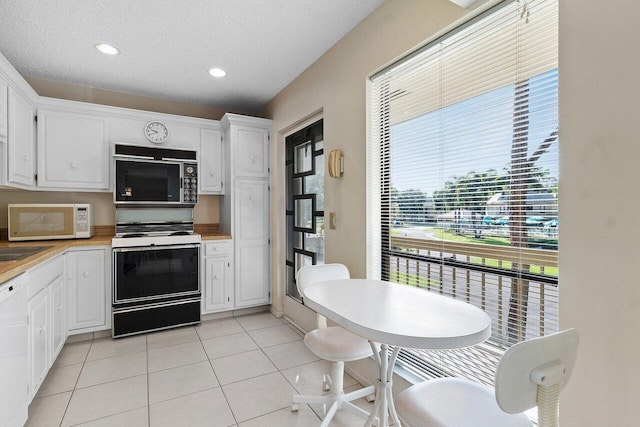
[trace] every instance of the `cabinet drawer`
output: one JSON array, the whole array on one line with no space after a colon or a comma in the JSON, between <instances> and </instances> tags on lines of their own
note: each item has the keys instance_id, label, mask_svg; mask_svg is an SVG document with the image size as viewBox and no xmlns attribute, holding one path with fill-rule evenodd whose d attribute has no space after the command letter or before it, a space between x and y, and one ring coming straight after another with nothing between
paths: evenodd
<instances>
[{"instance_id":1,"label":"cabinet drawer","mask_svg":"<svg viewBox=\"0 0 640 427\"><path fill-rule=\"evenodd\" d=\"M205 256L227 256L231 254L231 241L220 241L213 243L207 243L205 246Z\"/></svg>"},{"instance_id":2,"label":"cabinet drawer","mask_svg":"<svg viewBox=\"0 0 640 427\"><path fill-rule=\"evenodd\" d=\"M63 274L64 266L64 259L61 255L56 257L39 266L29 270L28 283L28 298L31 298L43 289L47 287L52 281Z\"/></svg>"}]
</instances>

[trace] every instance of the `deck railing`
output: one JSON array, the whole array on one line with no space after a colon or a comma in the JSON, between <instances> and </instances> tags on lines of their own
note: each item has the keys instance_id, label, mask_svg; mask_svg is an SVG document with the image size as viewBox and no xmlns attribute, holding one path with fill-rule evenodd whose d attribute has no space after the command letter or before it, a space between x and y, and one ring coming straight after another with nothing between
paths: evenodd
<instances>
[{"instance_id":1,"label":"deck railing","mask_svg":"<svg viewBox=\"0 0 640 427\"><path fill-rule=\"evenodd\" d=\"M390 237L389 277L393 281L419 287L471 303L486 311L492 319L492 334L491 343L505 348L518 341L555 332L558 328L557 251L553 250L515 247L395 236Z\"/></svg>"}]
</instances>

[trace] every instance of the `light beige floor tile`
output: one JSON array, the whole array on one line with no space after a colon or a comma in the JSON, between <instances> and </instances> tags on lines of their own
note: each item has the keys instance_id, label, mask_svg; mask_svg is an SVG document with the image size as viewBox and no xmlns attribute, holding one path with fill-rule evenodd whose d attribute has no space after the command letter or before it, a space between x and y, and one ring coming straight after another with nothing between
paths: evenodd
<instances>
[{"instance_id":1,"label":"light beige floor tile","mask_svg":"<svg viewBox=\"0 0 640 427\"><path fill-rule=\"evenodd\" d=\"M150 427L163 427L188 426L195 427L199 426L208 427L226 427L234 424L235 420L224 396L220 388L215 388L174 399L154 404L150 406Z\"/></svg>"},{"instance_id":2,"label":"light beige floor tile","mask_svg":"<svg viewBox=\"0 0 640 427\"><path fill-rule=\"evenodd\" d=\"M242 422L281 409L290 407L292 397L294 390L279 372L269 374L223 386L223 390L235 417L238 422Z\"/></svg>"},{"instance_id":3,"label":"light beige floor tile","mask_svg":"<svg viewBox=\"0 0 640 427\"><path fill-rule=\"evenodd\" d=\"M319 360L320 358L307 349L303 341L295 341L292 342L266 348L263 350L270 360L275 364L278 369L282 370Z\"/></svg>"},{"instance_id":4,"label":"light beige floor tile","mask_svg":"<svg viewBox=\"0 0 640 427\"><path fill-rule=\"evenodd\" d=\"M75 387L83 365L82 363L72 365L56 367L51 368L48 373L36 396L37 398L68 391L72 391Z\"/></svg>"},{"instance_id":5,"label":"light beige floor tile","mask_svg":"<svg viewBox=\"0 0 640 427\"><path fill-rule=\"evenodd\" d=\"M199 338L193 326L187 326L179 328L151 333L147 335L147 348L152 349L198 341Z\"/></svg>"},{"instance_id":6,"label":"light beige floor tile","mask_svg":"<svg viewBox=\"0 0 640 427\"><path fill-rule=\"evenodd\" d=\"M324 360L319 360L314 362L297 366L281 371L285 377L296 390L299 394L323 394L322 384L323 374L331 374L331 363ZM343 386L345 389L358 384L354 378L345 373L343 379Z\"/></svg>"},{"instance_id":7,"label":"light beige floor tile","mask_svg":"<svg viewBox=\"0 0 640 427\"><path fill-rule=\"evenodd\" d=\"M293 412L288 408L282 409L250 420L239 424L239 427L307 427L319 425L320 421L316 414L306 405L301 405L299 410L297 412Z\"/></svg>"},{"instance_id":8,"label":"light beige floor tile","mask_svg":"<svg viewBox=\"0 0 640 427\"><path fill-rule=\"evenodd\" d=\"M150 404L171 399L220 386L217 380L209 361L178 367L149 374L149 398Z\"/></svg>"},{"instance_id":9,"label":"light beige floor tile","mask_svg":"<svg viewBox=\"0 0 640 427\"><path fill-rule=\"evenodd\" d=\"M148 352L148 368L149 372L153 372L205 361L207 360L207 356L200 342L198 341L150 350Z\"/></svg>"},{"instance_id":10,"label":"light beige floor tile","mask_svg":"<svg viewBox=\"0 0 640 427\"><path fill-rule=\"evenodd\" d=\"M127 355L96 360L85 362L77 384L77 388L82 388L126 378L142 375L147 373L147 352L140 352Z\"/></svg>"},{"instance_id":11,"label":"light beige floor tile","mask_svg":"<svg viewBox=\"0 0 640 427\"><path fill-rule=\"evenodd\" d=\"M53 366L55 367L66 366L74 364L84 363L92 343L91 341L83 341L81 342L66 344L64 346L57 358Z\"/></svg>"},{"instance_id":12,"label":"light beige floor tile","mask_svg":"<svg viewBox=\"0 0 640 427\"><path fill-rule=\"evenodd\" d=\"M277 371L276 367L268 359L260 350L256 350L247 352L221 358L210 360L220 384L227 384L235 382Z\"/></svg>"},{"instance_id":13,"label":"light beige floor tile","mask_svg":"<svg viewBox=\"0 0 640 427\"><path fill-rule=\"evenodd\" d=\"M201 323L195 327L195 329L201 340L204 340L217 337L244 332L244 330L234 318L230 318L228 319L206 321Z\"/></svg>"},{"instance_id":14,"label":"light beige floor tile","mask_svg":"<svg viewBox=\"0 0 640 427\"><path fill-rule=\"evenodd\" d=\"M203 345L208 357L211 359L223 357L239 353L257 349L259 348L251 337L247 333L243 332L244 333L223 336L202 341Z\"/></svg>"},{"instance_id":15,"label":"light beige floor tile","mask_svg":"<svg viewBox=\"0 0 640 427\"><path fill-rule=\"evenodd\" d=\"M86 361L90 361L112 357L120 356L134 353L146 351L146 335L135 336L116 339L110 338L105 338L94 340L91 347Z\"/></svg>"},{"instance_id":16,"label":"light beige floor tile","mask_svg":"<svg viewBox=\"0 0 640 427\"><path fill-rule=\"evenodd\" d=\"M117 426L128 427L148 427L149 423L148 418L148 407L143 407L141 408L102 418L77 425L79 427L113 427Z\"/></svg>"},{"instance_id":17,"label":"light beige floor tile","mask_svg":"<svg viewBox=\"0 0 640 427\"><path fill-rule=\"evenodd\" d=\"M147 406L147 376L144 375L75 390L68 407L62 423L63 427L93 420Z\"/></svg>"},{"instance_id":18,"label":"light beige floor tile","mask_svg":"<svg viewBox=\"0 0 640 427\"><path fill-rule=\"evenodd\" d=\"M285 323L280 319L276 317L272 314L268 312L262 313L238 317L236 318L243 328L248 331L253 330L276 326L284 325Z\"/></svg>"},{"instance_id":19,"label":"light beige floor tile","mask_svg":"<svg viewBox=\"0 0 640 427\"><path fill-rule=\"evenodd\" d=\"M279 326L271 327L254 330L248 332L258 345L263 348L303 339L287 325L281 325Z\"/></svg>"},{"instance_id":20,"label":"light beige floor tile","mask_svg":"<svg viewBox=\"0 0 640 427\"><path fill-rule=\"evenodd\" d=\"M26 426L29 427L43 427L58 426L60 423L64 415L72 393L70 392L66 392L40 398L34 398L29 407L29 417Z\"/></svg>"}]
</instances>

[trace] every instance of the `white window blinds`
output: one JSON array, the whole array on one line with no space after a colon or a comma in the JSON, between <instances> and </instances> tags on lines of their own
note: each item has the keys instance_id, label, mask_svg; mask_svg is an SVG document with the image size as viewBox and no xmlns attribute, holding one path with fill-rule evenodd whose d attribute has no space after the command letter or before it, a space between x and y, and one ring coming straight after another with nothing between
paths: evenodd
<instances>
[{"instance_id":1,"label":"white window blinds","mask_svg":"<svg viewBox=\"0 0 640 427\"><path fill-rule=\"evenodd\" d=\"M506 1L372 77L368 94L369 110L367 155L368 275L414 286L463 300L482 308L491 316L493 334L488 343L471 349L448 352L405 351L401 359L410 369L427 376L464 375L491 385L493 381L493 367L506 347L524 339L557 331L558 291L557 246L558 238L558 31L557 0Z\"/></svg>"}]
</instances>

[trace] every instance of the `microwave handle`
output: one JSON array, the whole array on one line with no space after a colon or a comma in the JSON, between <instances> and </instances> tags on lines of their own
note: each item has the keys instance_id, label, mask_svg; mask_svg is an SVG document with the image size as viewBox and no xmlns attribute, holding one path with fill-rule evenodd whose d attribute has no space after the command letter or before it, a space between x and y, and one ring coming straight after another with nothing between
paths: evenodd
<instances>
[{"instance_id":1,"label":"microwave handle","mask_svg":"<svg viewBox=\"0 0 640 427\"><path fill-rule=\"evenodd\" d=\"M131 159L137 159L150 160L154 160L156 159L152 156L133 155L119 154L114 154L113 156L114 158Z\"/></svg>"}]
</instances>

